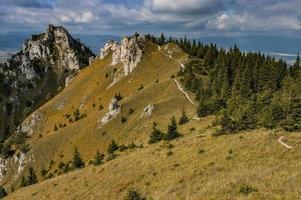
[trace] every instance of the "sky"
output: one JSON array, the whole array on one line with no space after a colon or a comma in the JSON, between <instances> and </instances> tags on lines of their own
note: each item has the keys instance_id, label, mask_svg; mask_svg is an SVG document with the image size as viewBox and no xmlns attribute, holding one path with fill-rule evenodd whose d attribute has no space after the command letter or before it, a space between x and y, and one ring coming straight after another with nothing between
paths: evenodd
<instances>
[{"instance_id":1,"label":"sky","mask_svg":"<svg viewBox=\"0 0 301 200\"><path fill-rule=\"evenodd\" d=\"M120 35L131 34L137 31L141 33L150 33L157 34L161 32L176 36L185 34L193 37L200 36L215 35L219 36L234 35L248 35L252 34L301 36L301 0L0 0L0 32L20 32L41 31L46 29L48 24L61 25L66 27L74 33L87 34L107 34Z\"/></svg>"}]
</instances>

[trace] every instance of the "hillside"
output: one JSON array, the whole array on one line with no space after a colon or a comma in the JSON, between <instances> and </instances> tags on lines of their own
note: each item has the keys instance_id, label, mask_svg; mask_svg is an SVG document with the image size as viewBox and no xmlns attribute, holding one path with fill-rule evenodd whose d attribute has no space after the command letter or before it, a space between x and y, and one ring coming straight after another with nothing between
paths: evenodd
<instances>
[{"instance_id":1,"label":"hillside","mask_svg":"<svg viewBox=\"0 0 301 200\"><path fill-rule=\"evenodd\" d=\"M16 191L8 195L5 199L124 199L128 190L133 189L148 198L159 199L297 199L301 191L297 186L301 184L300 170L300 145L301 137L297 134L289 134L280 129L274 130L258 129L231 135L212 136L216 128L211 126L216 116L209 116L199 119L196 115L196 103L193 93L186 91L177 75L182 67L182 63L187 61L188 55L176 45L169 43L162 46L134 37L124 38L121 45L111 42L106 45L100 59L96 58L91 65L83 69L76 75L65 89L28 117L21 125L29 125L27 142L31 148L26 154L25 162L16 167L23 166L16 179L11 179L13 172L3 173L3 166L0 170L8 192L13 187ZM177 127L182 136L172 141L162 141L156 144L148 144L154 121L158 124L157 128L165 132L173 115L178 121L184 108L190 121ZM62 169L59 169L60 162L69 163L72 159L75 146L86 164L84 169L77 170L62 174ZM19 189L20 177L26 174L29 166L33 166L40 183ZM113 139L119 146L135 144L131 148L117 151L112 156L106 150ZM97 167L88 164L98 151L105 154L104 163ZM293 149L289 149L278 142L279 136L284 136L286 144L292 145ZM113 96L122 96L122 100L116 101ZM42 169L46 169L46 174L42 177L40 173Z\"/></svg>"},{"instance_id":2,"label":"hillside","mask_svg":"<svg viewBox=\"0 0 301 200\"><path fill-rule=\"evenodd\" d=\"M89 58L94 56L90 49L88 48L78 40L74 39L65 28L50 25L45 32L37 35L33 35L24 42L22 50L15 54L5 63L0 63L0 139L1 143L9 137L18 127L27 116L54 96L63 88L70 77L79 70L89 64Z\"/></svg>"}]
</instances>

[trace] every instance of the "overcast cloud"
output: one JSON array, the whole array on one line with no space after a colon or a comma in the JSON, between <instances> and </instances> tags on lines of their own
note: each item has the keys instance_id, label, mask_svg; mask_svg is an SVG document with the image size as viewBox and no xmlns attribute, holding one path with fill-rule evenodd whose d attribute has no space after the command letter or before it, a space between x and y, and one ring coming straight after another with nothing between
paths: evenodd
<instances>
[{"instance_id":1,"label":"overcast cloud","mask_svg":"<svg viewBox=\"0 0 301 200\"><path fill-rule=\"evenodd\" d=\"M44 30L49 23L65 26L75 33L98 34L113 34L122 35L132 33L136 31L157 33L162 32L177 34L198 35L255 34L273 34L301 36L301 0L236 0L45 0L0 0L0 22L1 32L20 31L39 31Z\"/></svg>"}]
</instances>

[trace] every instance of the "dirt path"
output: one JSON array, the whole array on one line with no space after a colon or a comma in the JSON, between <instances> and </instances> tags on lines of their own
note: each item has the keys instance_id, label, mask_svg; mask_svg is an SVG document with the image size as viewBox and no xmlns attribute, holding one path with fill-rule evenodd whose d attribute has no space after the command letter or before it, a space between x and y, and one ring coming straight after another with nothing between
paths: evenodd
<instances>
[{"instance_id":1,"label":"dirt path","mask_svg":"<svg viewBox=\"0 0 301 200\"><path fill-rule=\"evenodd\" d=\"M185 68L185 65L178 59L172 57L172 56L165 53L161 50L161 46L158 46L158 48L159 52L163 54L165 56L176 61L180 64L181 68Z\"/></svg>"},{"instance_id":2,"label":"dirt path","mask_svg":"<svg viewBox=\"0 0 301 200\"><path fill-rule=\"evenodd\" d=\"M192 105L196 106L196 105L189 96L187 92L185 92L185 91L179 82L175 79L174 80L179 90L185 95L187 99ZM177 59L172 57L172 56L167 54L162 51L161 50L161 46L158 46L158 48L159 52L163 54L165 56L178 62L182 68L185 68L185 66L181 61Z\"/></svg>"},{"instance_id":3,"label":"dirt path","mask_svg":"<svg viewBox=\"0 0 301 200\"><path fill-rule=\"evenodd\" d=\"M188 92L185 92L183 88L180 84L176 79L174 79L175 83L176 83L179 90L185 95L187 99L192 105L196 106L196 105L191 99L187 93Z\"/></svg>"},{"instance_id":4,"label":"dirt path","mask_svg":"<svg viewBox=\"0 0 301 200\"><path fill-rule=\"evenodd\" d=\"M284 138L282 135L278 140L279 143L288 149L293 149L293 147L288 145L284 142L282 141Z\"/></svg>"}]
</instances>

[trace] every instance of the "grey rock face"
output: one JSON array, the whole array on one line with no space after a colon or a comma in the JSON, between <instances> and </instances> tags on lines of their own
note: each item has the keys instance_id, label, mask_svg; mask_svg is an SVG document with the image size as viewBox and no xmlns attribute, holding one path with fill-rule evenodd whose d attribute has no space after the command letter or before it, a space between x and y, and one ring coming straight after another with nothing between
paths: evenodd
<instances>
[{"instance_id":1,"label":"grey rock face","mask_svg":"<svg viewBox=\"0 0 301 200\"><path fill-rule=\"evenodd\" d=\"M46 96L55 96L58 92L58 88L64 88L67 77L70 77L82 68L89 64L89 58L94 56L90 49L77 40L72 37L65 28L50 25L44 34L33 35L24 42L22 50L17 53L10 58L7 63L0 64L0 89L0 96L3 100L0 103L0 114L0 134L5 131L12 133L28 115L47 100Z\"/></svg>"},{"instance_id":2,"label":"grey rock face","mask_svg":"<svg viewBox=\"0 0 301 200\"><path fill-rule=\"evenodd\" d=\"M124 37L121 42L121 44L118 43L114 41L110 41L105 44L104 48L101 49L100 58L101 59L105 58L105 57L111 53L112 53L112 61L111 65L115 65L118 63L123 63L124 67L124 74L127 75L131 73L141 60L143 56L143 52L145 45L146 41L145 37L141 36L135 36L131 37Z\"/></svg>"}]
</instances>

